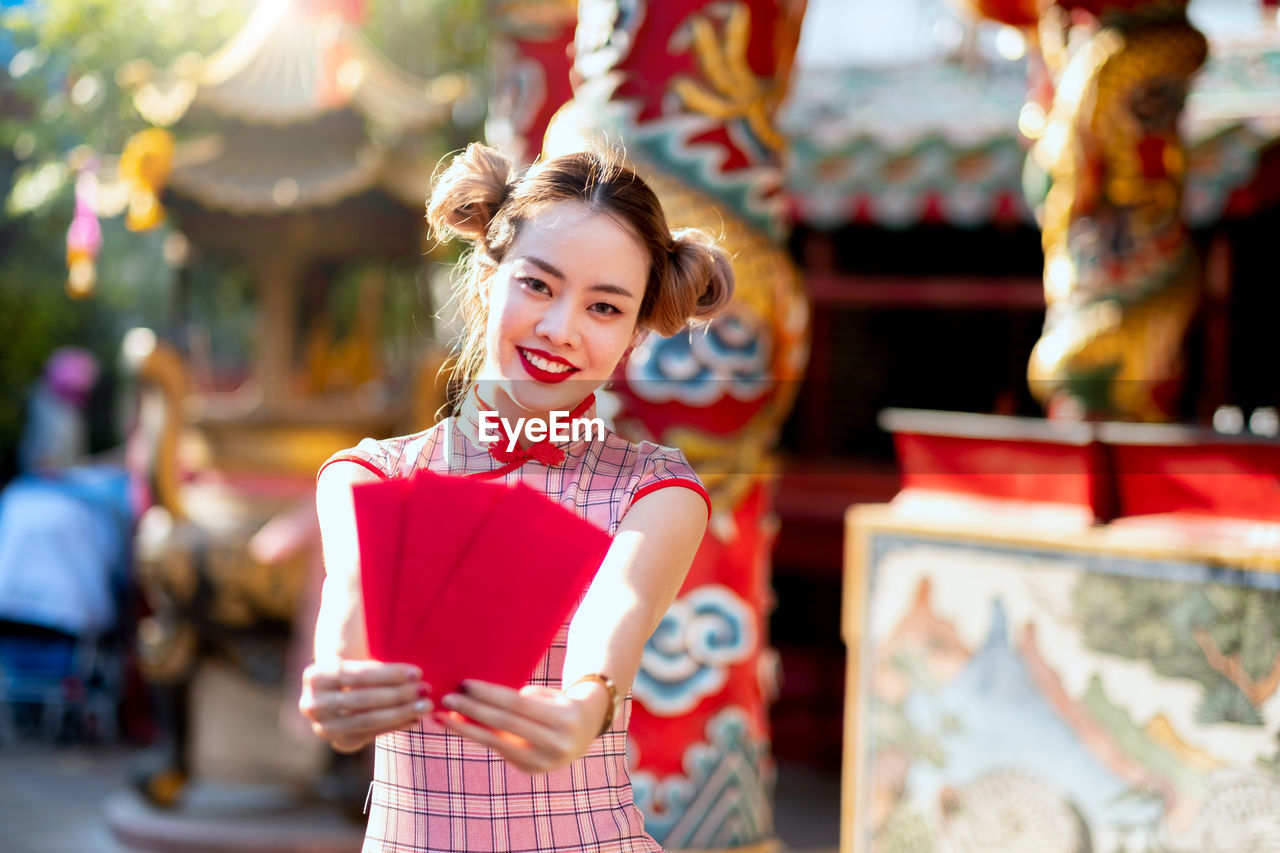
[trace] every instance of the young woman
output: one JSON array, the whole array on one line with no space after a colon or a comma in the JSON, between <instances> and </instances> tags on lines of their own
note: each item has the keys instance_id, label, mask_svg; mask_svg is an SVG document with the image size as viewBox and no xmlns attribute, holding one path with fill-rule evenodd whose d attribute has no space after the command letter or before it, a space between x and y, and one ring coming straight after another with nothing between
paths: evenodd
<instances>
[{"instance_id":1,"label":"young woman","mask_svg":"<svg viewBox=\"0 0 1280 853\"><path fill-rule=\"evenodd\" d=\"M355 751L376 738L375 775L364 850L369 851L569 851L658 850L632 800L626 765L629 689L647 639L678 592L705 529L709 507L705 491L679 450L593 433L562 442L525 434L486 443L497 419L550 421L554 412L594 418L594 394L644 331L674 334L690 321L711 316L730 299L733 283L728 258L700 231L671 232L656 196L614 153L604 150L555 158L516 178L510 163L494 150L473 144L440 176L428 207L428 222L442 239L460 235L475 246L455 284L467 331L458 366L465 383L453 416L417 435L362 443L329 459L318 478L317 496L327 574L316 634L315 663L305 671L301 707L318 735L342 751ZM356 483L409 475L424 468L439 473L523 482L613 535L612 545L587 593L523 689L469 681L460 691L436 697L414 666L368 660L351 494ZM537 530L512 530L536 549Z\"/></svg>"}]
</instances>

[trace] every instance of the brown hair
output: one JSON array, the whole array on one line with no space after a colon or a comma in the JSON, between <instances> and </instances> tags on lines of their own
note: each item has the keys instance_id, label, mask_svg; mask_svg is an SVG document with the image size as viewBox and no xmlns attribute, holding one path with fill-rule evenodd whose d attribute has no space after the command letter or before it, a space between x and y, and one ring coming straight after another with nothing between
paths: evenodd
<instances>
[{"instance_id":1,"label":"brown hair","mask_svg":"<svg viewBox=\"0 0 1280 853\"><path fill-rule=\"evenodd\" d=\"M692 321L709 319L729 302L735 285L729 258L710 236L694 228L672 233L656 194L624 162L619 152L603 147L557 157L534 165L523 178L517 177L512 163L499 151L474 142L454 158L437 180L427 207L427 221L435 236L443 241L459 236L472 242L475 250L463 262L454 288L466 329L456 373L465 384L473 380L483 361L486 309L480 286L484 277L503 261L522 225L548 204L576 200L596 212L607 214L629 230L650 257L650 273L637 318L637 327L670 337Z\"/></svg>"}]
</instances>

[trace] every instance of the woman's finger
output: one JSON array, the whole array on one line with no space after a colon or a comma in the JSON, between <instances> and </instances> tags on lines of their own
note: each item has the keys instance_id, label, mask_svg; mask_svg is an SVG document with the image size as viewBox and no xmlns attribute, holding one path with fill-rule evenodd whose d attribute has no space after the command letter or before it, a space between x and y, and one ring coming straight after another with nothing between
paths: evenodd
<instances>
[{"instance_id":1,"label":"woman's finger","mask_svg":"<svg viewBox=\"0 0 1280 853\"><path fill-rule=\"evenodd\" d=\"M416 666L362 660L358 661L338 661L311 665L304 671L302 692L299 699L299 709L311 720L313 731L341 752L352 752L362 747L379 734L411 726L435 707L427 697L430 688L420 681L421 671Z\"/></svg>"},{"instance_id":2,"label":"woman's finger","mask_svg":"<svg viewBox=\"0 0 1280 853\"><path fill-rule=\"evenodd\" d=\"M409 705L426 698L426 694L415 682L389 687L362 687L330 692L328 701L333 703L334 713L338 716L348 716L371 710L398 705Z\"/></svg>"},{"instance_id":3,"label":"woman's finger","mask_svg":"<svg viewBox=\"0 0 1280 853\"><path fill-rule=\"evenodd\" d=\"M315 719L329 731L340 733L348 733L358 731L374 731L388 719L395 720L420 717L434 710L433 703L426 699L417 699L410 702L361 709L352 707L342 701L338 701L327 713Z\"/></svg>"},{"instance_id":4,"label":"woman's finger","mask_svg":"<svg viewBox=\"0 0 1280 853\"><path fill-rule=\"evenodd\" d=\"M433 710L432 703L424 698L415 702L313 719L312 729L315 733L341 749L345 745L351 748L357 748L380 734L413 725L423 716Z\"/></svg>"},{"instance_id":5,"label":"woman's finger","mask_svg":"<svg viewBox=\"0 0 1280 853\"><path fill-rule=\"evenodd\" d=\"M423 676L419 667L407 664L389 664L378 661L366 660L343 661L341 677L342 686L349 687L392 685L408 682L419 682Z\"/></svg>"},{"instance_id":6,"label":"woman's finger","mask_svg":"<svg viewBox=\"0 0 1280 853\"><path fill-rule=\"evenodd\" d=\"M555 728L562 724L563 710L562 695L559 691L548 688L546 693L525 688L518 691L505 686L482 681L469 680L462 683L461 695L490 705L508 709L517 714L545 726Z\"/></svg>"},{"instance_id":7,"label":"woman's finger","mask_svg":"<svg viewBox=\"0 0 1280 853\"><path fill-rule=\"evenodd\" d=\"M425 688L411 683L390 687L366 687L346 689L337 688L319 689L314 683L305 683L299 699L299 709L305 716L319 723L327 719L344 717L374 708L412 703L426 696Z\"/></svg>"},{"instance_id":8,"label":"woman's finger","mask_svg":"<svg viewBox=\"0 0 1280 853\"><path fill-rule=\"evenodd\" d=\"M421 671L418 667L407 664L391 664L369 660L343 660L324 664L313 663L304 670L304 681L310 684L313 690L322 691L350 687L394 685L421 679Z\"/></svg>"},{"instance_id":9,"label":"woman's finger","mask_svg":"<svg viewBox=\"0 0 1280 853\"><path fill-rule=\"evenodd\" d=\"M508 706L486 702L474 696L454 693L442 698L441 705L449 710L463 715L483 727L510 733L531 744L536 748L544 749L549 746L553 732L543 723L522 715L516 710ZM502 696L508 702L511 696Z\"/></svg>"}]
</instances>

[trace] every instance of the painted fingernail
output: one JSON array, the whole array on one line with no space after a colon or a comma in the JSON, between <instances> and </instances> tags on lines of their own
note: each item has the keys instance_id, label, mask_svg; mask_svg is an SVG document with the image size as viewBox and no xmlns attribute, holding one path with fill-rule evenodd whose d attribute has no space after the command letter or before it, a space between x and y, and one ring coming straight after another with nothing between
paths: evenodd
<instances>
[{"instance_id":1,"label":"painted fingernail","mask_svg":"<svg viewBox=\"0 0 1280 853\"><path fill-rule=\"evenodd\" d=\"M410 666L405 668L404 673L406 680L420 680L422 676L421 670L416 667Z\"/></svg>"},{"instance_id":2,"label":"painted fingernail","mask_svg":"<svg viewBox=\"0 0 1280 853\"><path fill-rule=\"evenodd\" d=\"M415 712L421 715L427 713L432 707L431 703L424 699L414 704Z\"/></svg>"},{"instance_id":3,"label":"painted fingernail","mask_svg":"<svg viewBox=\"0 0 1280 853\"><path fill-rule=\"evenodd\" d=\"M447 708L456 708L459 703L457 694L448 694L441 700L441 704Z\"/></svg>"},{"instance_id":4,"label":"painted fingernail","mask_svg":"<svg viewBox=\"0 0 1280 853\"><path fill-rule=\"evenodd\" d=\"M431 693L431 686L425 683L420 683L418 686L418 695L422 697L428 697Z\"/></svg>"},{"instance_id":5,"label":"painted fingernail","mask_svg":"<svg viewBox=\"0 0 1280 853\"><path fill-rule=\"evenodd\" d=\"M469 694L471 687L471 682L467 681L461 681L459 687L459 692L465 695Z\"/></svg>"}]
</instances>

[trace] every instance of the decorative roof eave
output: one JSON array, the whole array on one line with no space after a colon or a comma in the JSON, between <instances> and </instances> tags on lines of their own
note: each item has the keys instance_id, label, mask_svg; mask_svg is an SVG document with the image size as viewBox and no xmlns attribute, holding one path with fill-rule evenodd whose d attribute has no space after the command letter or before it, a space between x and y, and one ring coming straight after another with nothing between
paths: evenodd
<instances>
[{"instance_id":1,"label":"decorative roof eave","mask_svg":"<svg viewBox=\"0 0 1280 853\"><path fill-rule=\"evenodd\" d=\"M337 137L320 146L264 146L251 137L235 133L209 135L180 144L175 155L169 186L170 191L203 207L239 215L274 216L336 205L345 199L372 190L379 190L409 210L422 210L430 190L434 162L421 156L409 141L388 148L358 139ZM280 153L273 156L262 155L263 148Z\"/></svg>"},{"instance_id":2,"label":"decorative roof eave","mask_svg":"<svg viewBox=\"0 0 1280 853\"><path fill-rule=\"evenodd\" d=\"M429 81L406 73L382 56L359 29L333 14L317 14L300 7L296 0L263 0L243 28L207 60L189 54L164 73L158 73L142 60L121 68L121 85L134 87L134 105L147 120L159 126L172 126L194 106L201 106L220 116L254 124L285 125L312 120L336 109L352 108L373 123L387 128L418 129L444 120L455 101L467 92L467 83L462 75L446 74Z\"/></svg>"},{"instance_id":3,"label":"decorative roof eave","mask_svg":"<svg viewBox=\"0 0 1280 853\"><path fill-rule=\"evenodd\" d=\"M362 33L355 32L357 39L353 46L354 60L360 69L360 79L352 92L352 102L359 113L379 126L419 129L439 124L449 118L453 105L470 91L469 81L464 75L452 73L443 74L429 81L410 75L385 60Z\"/></svg>"},{"instance_id":4,"label":"decorative roof eave","mask_svg":"<svg viewBox=\"0 0 1280 853\"><path fill-rule=\"evenodd\" d=\"M880 68L800 68L780 115L781 130L789 137L784 185L793 219L825 230L856 222L897 229L934 221L965 228L1007 221L1035 225L1020 182L1026 146L1018 131L1018 115L1026 99L1026 73L1023 64L1002 62L976 69L936 64ZM1237 36L1212 38L1209 62L1193 79L1180 127L1187 146L1183 218L1198 229L1271 203L1280 184L1265 166L1280 153L1280 31L1266 29Z\"/></svg>"},{"instance_id":5,"label":"decorative roof eave","mask_svg":"<svg viewBox=\"0 0 1280 853\"><path fill-rule=\"evenodd\" d=\"M312 208L333 206L346 198L376 187L387 157L385 150L370 142L336 141L326 149L319 147L304 151L280 149L277 157L267 157L256 151L250 154L243 138L218 134L179 145L169 183L170 191L211 210L220 210L239 215L279 215Z\"/></svg>"}]
</instances>

